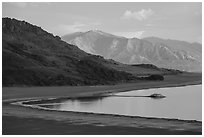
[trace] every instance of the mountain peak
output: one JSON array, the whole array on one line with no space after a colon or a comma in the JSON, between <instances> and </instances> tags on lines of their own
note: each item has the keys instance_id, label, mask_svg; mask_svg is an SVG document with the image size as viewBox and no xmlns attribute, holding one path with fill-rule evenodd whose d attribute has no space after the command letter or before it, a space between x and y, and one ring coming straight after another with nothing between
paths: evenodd
<instances>
[{"instance_id":1,"label":"mountain peak","mask_svg":"<svg viewBox=\"0 0 204 137\"><path fill-rule=\"evenodd\" d=\"M106 32L103 31L98 29L92 29L94 30L90 30L84 33L93 33L98 34L109 37L122 38L128 39L122 36L119 36Z\"/></svg>"},{"instance_id":2,"label":"mountain peak","mask_svg":"<svg viewBox=\"0 0 204 137\"><path fill-rule=\"evenodd\" d=\"M108 33L102 31L97 29L93 29L95 30L90 30L79 35L74 35L62 37L63 40L69 43L69 42L73 44L78 46L80 49L92 54L100 55L106 58L115 60L122 63L129 64L137 64L141 63L145 64L148 63L156 65L159 67L168 68L172 68L180 70L193 71L200 71L201 66L200 62L201 58L201 46L193 46L192 44L175 40L166 40L161 38L153 37L145 38L141 39L137 38L127 38L118 36ZM192 57L196 59L192 60Z\"/></svg>"},{"instance_id":3,"label":"mountain peak","mask_svg":"<svg viewBox=\"0 0 204 137\"><path fill-rule=\"evenodd\" d=\"M104 32L98 29L92 29L94 30L90 30L84 33L97 33L102 35L106 34L110 34L105 32Z\"/></svg>"}]
</instances>

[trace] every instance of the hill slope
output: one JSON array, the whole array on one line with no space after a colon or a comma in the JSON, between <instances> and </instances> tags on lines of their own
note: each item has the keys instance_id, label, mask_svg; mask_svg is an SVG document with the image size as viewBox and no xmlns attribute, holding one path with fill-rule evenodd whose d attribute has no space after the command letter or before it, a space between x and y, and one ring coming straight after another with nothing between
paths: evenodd
<instances>
[{"instance_id":1,"label":"hill slope","mask_svg":"<svg viewBox=\"0 0 204 137\"><path fill-rule=\"evenodd\" d=\"M121 72L105 66L97 62L97 58L94 60L87 60L83 59L92 55L86 53L75 46L67 43L61 40L58 36L54 36L38 27L30 24L24 21L19 21L15 19L3 18L2 22L2 26L3 34L2 38L3 46L2 44L3 66L2 70L3 74L3 86L9 86L24 85L29 86L33 85L37 86L52 85L83 85L90 84L88 85L99 84L108 84L124 81L135 78L132 75L125 72Z\"/></svg>"},{"instance_id":2,"label":"hill slope","mask_svg":"<svg viewBox=\"0 0 204 137\"><path fill-rule=\"evenodd\" d=\"M145 65L132 66L119 63L112 60L107 60L100 56L92 55L85 52L81 50L76 46L67 43L61 40L61 38L53 35L43 30L39 27L28 23L24 21L20 21L15 19L3 18L2 21L2 59L3 63L2 72L3 86L43 86L66 85L86 85L109 84L114 84L118 83L134 81L139 81L137 76L141 76L155 74L159 74L163 75L170 74L175 74L179 72L171 70L160 69L154 66L143 66Z\"/></svg>"},{"instance_id":3,"label":"hill slope","mask_svg":"<svg viewBox=\"0 0 204 137\"><path fill-rule=\"evenodd\" d=\"M201 51L199 47L201 47L198 43L196 47L192 44L185 42L179 42L175 40L174 42L155 41L148 39L141 39L133 38L129 39L124 37L121 37L106 33L99 30L92 30L94 31L83 32L79 32L63 36L62 39L67 42L78 46L81 49L89 53L102 56L108 59L112 59L122 63L129 64L153 64L159 67L166 68L175 69L192 72L201 72L202 70L201 66L202 62L202 55ZM173 46L175 43L177 43L177 45Z\"/></svg>"}]
</instances>

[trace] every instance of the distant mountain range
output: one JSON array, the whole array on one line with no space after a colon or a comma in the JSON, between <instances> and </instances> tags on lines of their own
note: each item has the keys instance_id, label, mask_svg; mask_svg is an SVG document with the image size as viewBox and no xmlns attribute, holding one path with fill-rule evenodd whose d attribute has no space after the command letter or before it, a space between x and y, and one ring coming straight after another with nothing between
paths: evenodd
<instances>
[{"instance_id":1,"label":"distant mountain range","mask_svg":"<svg viewBox=\"0 0 204 137\"><path fill-rule=\"evenodd\" d=\"M8 18L3 18L2 21L2 82L3 86L39 86L72 85L93 85L114 84L141 80L140 76L144 76L156 74L163 75L168 75L182 73L174 70L161 69L152 65L128 65L122 64L111 59L107 60L100 56L92 55L81 50L76 46L72 44L69 44L61 40L61 38L45 31L39 27L26 22ZM80 48L84 46L88 48L94 48L95 52L97 47L104 55L107 50L109 44L115 36L108 34L96 32L87 32L87 36L89 36L86 42L92 43L98 36L99 38L99 42L107 47L94 46L96 47L87 47L91 44L83 43L77 43ZM78 36L84 36L84 33L75 33L75 35L70 35L69 39ZM118 37L119 40L123 41L123 39ZM116 42L115 41L117 47L117 40Z\"/></svg>"},{"instance_id":2,"label":"distant mountain range","mask_svg":"<svg viewBox=\"0 0 204 137\"><path fill-rule=\"evenodd\" d=\"M175 69L184 71L195 72L202 72L202 45L198 43L190 43L182 41L174 40L166 40L159 38L154 37L150 37L142 39L134 38L128 38L117 36L98 30L93 30L85 32L78 32L66 35L61 38L68 43L73 44L79 47L80 49L85 51L85 52L97 55L100 55L107 59L112 59L119 62L127 64L152 64L164 68Z\"/></svg>"}]
</instances>

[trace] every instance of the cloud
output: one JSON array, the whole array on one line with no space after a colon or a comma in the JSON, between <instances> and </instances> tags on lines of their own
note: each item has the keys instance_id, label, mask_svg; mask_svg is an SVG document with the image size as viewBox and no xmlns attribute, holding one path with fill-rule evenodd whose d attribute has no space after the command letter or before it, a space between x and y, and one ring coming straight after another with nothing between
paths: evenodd
<instances>
[{"instance_id":1,"label":"cloud","mask_svg":"<svg viewBox=\"0 0 204 137\"><path fill-rule=\"evenodd\" d=\"M120 18L125 19L135 19L141 21L146 19L152 15L154 14L154 13L152 9L141 9L140 11L136 11L134 12L133 10L133 12L129 10L126 10L122 17Z\"/></svg>"},{"instance_id":2,"label":"cloud","mask_svg":"<svg viewBox=\"0 0 204 137\"><path fill-rule=\"evenodd\" d=\"M144 31L137 31L133 32L116 32L113 34L120 36L122 36L128 38L142 38L142 35L146 32Z\"/></svg>"}]
</instances>

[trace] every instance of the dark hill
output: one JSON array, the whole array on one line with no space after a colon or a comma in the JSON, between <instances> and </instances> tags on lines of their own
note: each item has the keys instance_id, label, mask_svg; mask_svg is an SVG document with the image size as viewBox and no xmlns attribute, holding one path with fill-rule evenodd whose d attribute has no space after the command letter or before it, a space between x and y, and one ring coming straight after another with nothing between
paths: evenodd
<instances>
[{"instance_id":1,"label":"dark hill","mask_svg":"<svg viewBox=\"0 0 204 137\"><path fill-rule=\"evenodd\" d=\"M20 21L15 19L3 18L2 21L2 72L2 80L3 86L45 86L68 85L87 85L110 84L114 84L118 83L134 81L134 82L138 80L138 76L142 76L156 74L158 75L175 74L175 72L149 65L150 66L138 65L133 66L122 64L113 60L107 60L100 56L92 55L81 50L76 46L65 42L61 40L61 38L45 31L39 27L28 23L24 21Z\"/></svg>"},{"instance_id":2,"label":"dark hill","mask_svg":"<svg viewBox=\"0 0 204 137\"><path fill-rule=\"evenodd\" d=\"M24 21L19 21L15 19L3 18L2 21L2 53L3 65L2 69L3 77L3 86L43 86L66 85L77 85L110 84L129 80L136 78L130 74L112 69L107 67L100 63L96 63L99 57L96 56L94 59L91 54L86 53L75 46L67 43L61 40L59 36L54 36L38 27L30 24ZM91 60L84 57L89 57L93 58L93 59Z\"/></svg>"}]
</instances>

